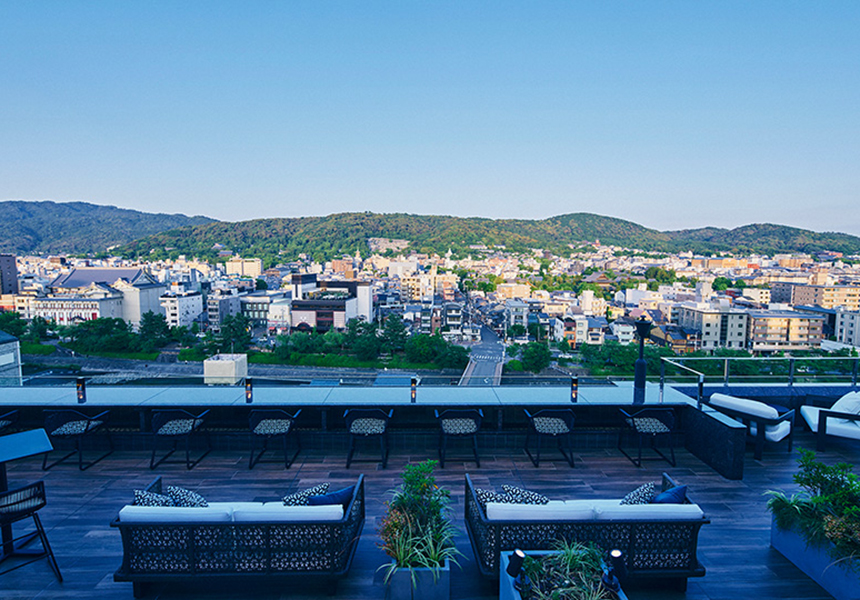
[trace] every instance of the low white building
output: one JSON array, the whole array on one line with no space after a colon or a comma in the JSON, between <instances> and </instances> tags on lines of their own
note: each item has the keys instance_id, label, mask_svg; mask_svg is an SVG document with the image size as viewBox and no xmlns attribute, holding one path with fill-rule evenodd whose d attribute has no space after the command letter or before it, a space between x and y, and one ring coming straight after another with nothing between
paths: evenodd
<instances>
[{"instance_id":1,"label":"low white building","mask_svg":"<svg viewBox=\"0 0 860 600\"><path fill-rule=\"evenodd\" d=\"M836 341L850 345L860 347L860 312L856 311L851 311L837 310L835 324L835 332Z\"/></svg>"},{"instance_id":2,"label":"low white building","mask_svg":"<svg viewBox=\"0 0 860 600\"><path fill-rule=\"evenodd\" d=\"M628 345L634 342L636 328L632 323L615 321L610 324L610 329L617 339L619 344L624 345Z\"/></svg>"}]
</instances>

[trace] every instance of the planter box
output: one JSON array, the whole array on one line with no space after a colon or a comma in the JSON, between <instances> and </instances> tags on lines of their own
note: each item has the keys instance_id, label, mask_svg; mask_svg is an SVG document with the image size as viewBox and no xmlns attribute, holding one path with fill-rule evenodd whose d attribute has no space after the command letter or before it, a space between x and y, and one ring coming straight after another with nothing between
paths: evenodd
<instances>
[{"instance_id":1,"label":"planter box","mask_svg":"<svg viewBox=\"0 0 860 600\"><path fill-rule=\"evenodd\" d=\"M860 600L860 574L840 563L835 563L826 546L817 547L808 545L802 535L792 530L782 530L777 528L774 521L771 528L771 545L829 593L837 600Z\"/></svg>"},{"instance_id":2,"label":"planter box","mask_svg":"<svg viewBox=\"0 0 860 600\"><path fill-rule=\"evenodd\" d=\"M499 596L500 600L521 600L520 592L514 586L514 578L508 575L506 571L510 560L511 551L502 551L500 559L500 567ZM542 556L555 553L552 551L533 551L526 551L528 556L533 557ZM617 594L618 600L628 600L622 589Z\"/></svg>"},{"instance_id":3,"label":"planter box","mask_svg":"<svg viewBox=\"0 0 860 600\"><path fill-rule=\"evenodd\" d=\"M400 569L393 574L388 583L386 594L387 600L450 600L450 563L446 560L443 567L439 569L417 568L411 569ZM413 572L415 576L415 586L413 589L412 578ZM434 571L438 571L436 581L434 581Z\"/></svg>"}]
</instances>

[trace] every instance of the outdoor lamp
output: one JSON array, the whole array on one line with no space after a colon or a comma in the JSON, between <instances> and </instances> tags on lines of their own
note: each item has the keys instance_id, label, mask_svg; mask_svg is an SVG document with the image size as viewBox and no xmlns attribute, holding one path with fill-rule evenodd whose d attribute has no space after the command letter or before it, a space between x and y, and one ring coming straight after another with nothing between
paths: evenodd
<instances>
[{"instance_id":1,"label":"outdoor lamp","mask_svg":"<svg viewBox=\"0 0 860 600\"><path fill-rule=\"evenodd\" d=\"M253 384L251 378L245 378L245 399L246 403L252 403L253 399Z\"/></svg>"},{"instance_id":2,"label":"outdoor lamp","mask_svg":"<svg viewBox=\"0 0 860 600\"><path fill-rule=\"evenodd\" d=\"M612 572L618 579L622 579L626 578L627 572L626 564L623 556L623 552L619 549L614 549L609 552Z\"/></svg>"},{"instance_id":3,"label":"outdoor lamp","mask_svg":"<svg viewBox=\"0 0 860 600\"><path fill-rule=\"evenodd\" d=\"M572 403L576 403L578 399L578 377L572 377L570 384L570 398Z\"/></svg>"},{"instance_id":4,"label":"outdoor lamp","mask_svg":"<svg viewBox=\"0 0 860 600\"><path fill-rule=\"evenodd\" d=\"M417 391L417 382L418 384L417 378L411 378L411 393L410 395L411 403L416 403Z\"/></svg>"},{"instance_id":5,"label":"outdoor lamp","mask_svg":"<svg viewBox=\"0 0 860 600\"><path fill-rule=\"evenodd\" d=\"M86 383L84 378L77 378L76 381L77 403L82 404L86 403Z\"/></svg>"},{"instance_id":6,"label":"outdoor lamp","mask_svg":"<svg viewBox=\"0 0 860 600\"><path fill-rule=\"evenodd\" d=\"M506 569L507 574L514 579L513 585L515 589L520 591L530 589L531 583L527 576L523 573L522 568L526 555L521 549L515 549L510 555L508 565Z\"/></svg>"}]
</instances>

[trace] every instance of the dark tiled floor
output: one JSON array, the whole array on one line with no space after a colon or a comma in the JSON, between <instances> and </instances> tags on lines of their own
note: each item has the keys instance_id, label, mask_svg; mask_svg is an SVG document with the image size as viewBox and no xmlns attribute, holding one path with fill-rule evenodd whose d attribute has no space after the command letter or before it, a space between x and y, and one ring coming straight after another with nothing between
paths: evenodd
<instances>
[{"instance_id":1,"label":"dark tiled floor","mask_svg":"<svg viewBox=\"0 0 860 600\"><path fill-rule=\"evenodd\" d=\"M269 463L247 471L247 456L237 452L214 452L190 473L179 465L167 465L152 473L147 452L118 452L83 474L72 466L60 466L44 474L35 458L9 464L10 486L44 478L50 503L41 513L66 581L58 585L45 562L36 563L0 577L0 600L40 598L132 598L131 584L113 582L112 575L122 559L119 533L107 526L120 508L131 500L131 490L145 486L156 475L164 475L165 481L197 490L210 500L274 500L288 492L324 481L347 485L361 471L367 476L367 521L352 570L341 583L335 597L345 599L385 598L378 568L386 559L376 545L376 521L383 513L388 491L396 487L402 465L434 455L431 448L408 452L394 448L386 471L374 463L357 463L347 472L343 456L304 452L289 471ZM684 450L678 452L678 466L673 468L662 462L651 462L639 470L613 449L578 450L576 469L570 469L562 460L546 461L537 470L519 450L483 456L482 467L449 459L446 469L438 471L438 482L452 490L452 507L462 531L457 543L465 556L452 574L452 599L487 599L498 597L493 583L478 577L462 521L464 473L470 473L478 487L497 488L510 481L544 493L554 499L620 497L645 481L656 480L664 469L689 487L690 493L713 522L701 530L699 552L708 574L702 579L691 579L686 594L661 587L628 589L631 599L691 599L736 600L749 598L791 600L829 598L827 594L769 546L770 517L766 511L764 492L770 489L791 489L796 453L790 456L781 448L767 451L763 461L754 461L748 452L745 481L727 481ZM237 599L314 598L326 596L325 587L316 579L305 576L295 582L276 586L212 583L155 588L151 597L195 599ZM860 446L836 442L824 456L827 461L857 461ZM800 434L798 446L813 447L811 436Z\"/></svg>"}]
</instances>

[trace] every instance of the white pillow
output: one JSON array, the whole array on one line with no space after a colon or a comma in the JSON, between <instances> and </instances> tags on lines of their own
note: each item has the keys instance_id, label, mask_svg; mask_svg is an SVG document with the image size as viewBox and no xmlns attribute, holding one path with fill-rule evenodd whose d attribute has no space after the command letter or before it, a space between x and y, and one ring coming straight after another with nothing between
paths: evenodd
<instances>
[{"instance_id":1,"label":"white pillow","mask_svg":"<svg viewBox=\"0 0 860 600\"><path fill-rule=\"evenodd\" d=\"M860 414L860 392L849 392L836 401L830 409L831 411L848 413L853 414ZM852 420L842 419L841 423L852 423Z\"/></svg>"},{"instance_id":2,"label":"white pillow","mask_svg":"<svg viewBox=\"0 0 860 600\"><path fill-rule=\"evenodd\" d=\"M770 418L777 418L779 415L777 409L764 403L753 400L733 397L725 394L716 393L711 396L709 403L713 406L725 408L745 413L753 417Z\"/></svg>"},{"instance_id":3,"label":"white pillow","mask_svg":"<svg viewBox=\"0 0 860 600\"><path fill-rule=\"evenodd\" d=\"M593 510L591 501L581 500L579 501L552 501L543 505L534 505L488 502L486 506L487 519L493 521L529 521L578 520L593 520Z\"/></svg>"}]
</instances>

